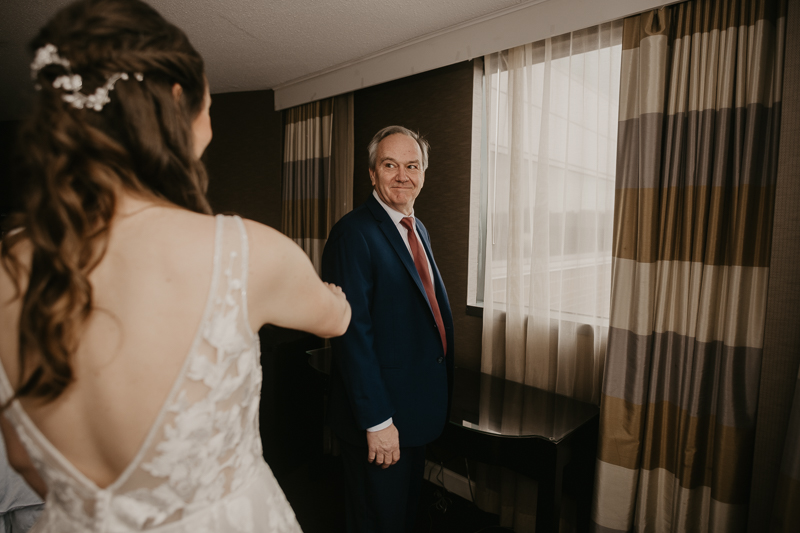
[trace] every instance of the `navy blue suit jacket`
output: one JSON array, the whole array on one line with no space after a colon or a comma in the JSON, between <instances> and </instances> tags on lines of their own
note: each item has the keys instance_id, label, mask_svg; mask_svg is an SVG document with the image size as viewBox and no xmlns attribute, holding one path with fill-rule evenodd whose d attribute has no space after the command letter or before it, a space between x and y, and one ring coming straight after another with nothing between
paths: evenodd
<instances>
[{"instance_id":1,"label":"navy blue suit jacket","mask_svg":"<svg viewBox=\"0 0 800 533\"><path fill-rule=\"evenodd\" d=\"M357 445L366 445L366 429L391 418L398 430L401 446L420 446L437 438L443 429L448 411L448 373L452 375L453 351L453 320L447 294L433 256L427 231L420 220L415 223L433 271L435 292L446 332L448 353L444 355L442 344L428 300L411 256L397 228L385 210L371 195L368 201L343 217L331 230L322 258L322 279L342 287L352 308L352 320L345 335L331 340L333 355L330 402L332 425L340 438Z\"/></svg>"}]
</instances>

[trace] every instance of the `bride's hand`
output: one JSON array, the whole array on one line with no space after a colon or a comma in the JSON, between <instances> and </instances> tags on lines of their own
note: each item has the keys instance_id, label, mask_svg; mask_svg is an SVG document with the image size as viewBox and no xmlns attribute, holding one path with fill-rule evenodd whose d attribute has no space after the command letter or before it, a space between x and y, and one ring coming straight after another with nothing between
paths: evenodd
<instances>
[{"instance_id":1,"label":"bride's hand","mask_svg":"<svg viewBox=\"0 0 800 533\"><path fill-rule=\"evenodd\" d=\"M346 329L339 334L344 334L349 323L352 315L352 310L344 292L343 292L342 288L334 284L326 282L323 282L327 288L331 291L335 298L343 304L343 313L345 328Z\"/></svg>"},{"instance_id":2,"label":"bride's hand","mask_svg":"<svg viewBox=\"0 0 800 533\"><path fill-rule=\"evenodd\" d=\"M331 283L324 282L324 283L333 294L337 296L341 296L346 299L346 296L341 288L341 287Z\"/></svg>"}]
</instances>

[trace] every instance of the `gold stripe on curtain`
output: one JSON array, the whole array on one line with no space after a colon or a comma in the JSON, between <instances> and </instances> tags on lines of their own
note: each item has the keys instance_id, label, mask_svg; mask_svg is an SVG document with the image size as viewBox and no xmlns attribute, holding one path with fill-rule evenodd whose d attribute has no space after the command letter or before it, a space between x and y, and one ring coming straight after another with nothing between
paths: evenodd
<instances>
[{"instance_id":1,"label":"gold stripe on curtain","mask_svg":"<svg viewBox=\"0 0 800 533\"><path fill-rule=\"evenodd\" d=\"M298 106L284 112L284 151L282 181L282 231L304 249L319 273L322 253L329 231L335 222L352 209L353 141L353 94L349 94Z\"/></svg>"},{"instance_id":2,"label":"gold stripe on curtain","mask_svg":"<svg viewBox=\"0 0 800 533\"><path fill-rule=\"evenodd\" d=\"M780 121L786 1L693 0L624 20L616 181L610 327L602 396L597 471L592 517L595 531L737 531L745 529L752 471L755 422L765 322Z\"/></svg>"}]
</instances>

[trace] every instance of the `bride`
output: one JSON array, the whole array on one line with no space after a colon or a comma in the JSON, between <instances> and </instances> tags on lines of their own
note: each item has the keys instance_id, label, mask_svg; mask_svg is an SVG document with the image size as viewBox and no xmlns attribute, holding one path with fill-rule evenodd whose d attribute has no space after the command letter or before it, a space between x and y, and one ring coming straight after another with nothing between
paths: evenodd
<instances>
[{"instance_id":1,"label":"bride","mask_svg":"<svg viewBox=\"0 0 800 533\"><path fill-rule=\"evenodd\" d=\"M261 379L257 331L265 322L329 337L345 333L351 312L341 289L321 283L303 252L287 238L268 227L236 217L211 216L205 194L207 178L199 158L211 139L210 100L202 59L181 31L140 0L79 0L60 11L34 38L32 72L38 92L34 113L21 132L27 193L23 210L3 239L0 278L0 420L11 463L45 499L45 510L32 531L287 532L301 529L262 455L257 421Z\"/></svg>"}]
</instances>

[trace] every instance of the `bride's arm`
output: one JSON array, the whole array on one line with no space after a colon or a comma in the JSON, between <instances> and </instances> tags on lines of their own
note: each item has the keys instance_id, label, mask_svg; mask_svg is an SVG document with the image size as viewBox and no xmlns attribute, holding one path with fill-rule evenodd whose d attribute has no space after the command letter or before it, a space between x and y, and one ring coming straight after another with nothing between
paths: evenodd
<instances>
[{"instance_id":1,"label":"bride's arm","mask_svg":"<svg viewBox=\"0 0 800 533\"><path fill-rule=\"evenodd\" d=\"M34 491L43 499L47 496L47 487L32 463L14 428L7 420L4 415L0 414L0 425L5 443L9 465L18 472Z\"/></svg>"},{"instance_id":2,"label":"bride's arm","mask_svg":"<svg viewBox=\"0 0 800 533\"><path fill-rule=\"evenodd\" d=\"M341 288L321 282L307 255L291 240L272 228L249 220L244 220L250 246L248 293L248 306L252 330L257 331L264 324L269 323L278 326L306 331L322 337L334 337L344 334L349 324L352 311Z\"/></svg>"}]
</instances>

